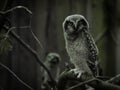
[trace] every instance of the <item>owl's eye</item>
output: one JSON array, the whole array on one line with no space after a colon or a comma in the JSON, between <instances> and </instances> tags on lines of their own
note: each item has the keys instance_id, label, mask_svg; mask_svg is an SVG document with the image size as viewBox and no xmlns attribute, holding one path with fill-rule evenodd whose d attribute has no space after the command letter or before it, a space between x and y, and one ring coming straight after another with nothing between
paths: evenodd
<instances>
[{"instance_id":1,"label":"owl's eye","mask_svg":"<svg viewBox=\"0 0 120 90\"><path fill-rule=\"evenodd\" d=\"M55 57L53 57L50 62L50 63L55 64L59 63L59 58Z\"/></svg>"},{"instance_id":2,"label":"owl's eye","mask_svg":"<svg viewBox=\"0 0 120 90\"><path fill-rule=\"evenodd\" d=\"M87 22L86 24L85 20L80 20L79 22L78 20L77 29L78 30L82 30L82 29L87 27Z\"/></svg>"},{"instance_id":3,"label":"owl's eye","mask_svg":"<svg viewBox=\"0 0 120 90\"><path fill-rule=\"evenodd\" d=\"M69 23L66 23L65 27L66 25L65 29L65 32L68 34L72 34L75 30L74 24L72 22L67 22Z\"/></svg>"}]
</instances>

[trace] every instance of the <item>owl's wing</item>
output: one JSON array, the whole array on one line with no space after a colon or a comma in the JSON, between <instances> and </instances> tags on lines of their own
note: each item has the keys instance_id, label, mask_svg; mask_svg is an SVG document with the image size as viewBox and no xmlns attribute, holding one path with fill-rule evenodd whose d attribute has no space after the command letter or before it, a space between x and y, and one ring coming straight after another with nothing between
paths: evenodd
<instances>
[{"instance_id":1,"label":"owl's wing","mask_svg":"<svg viewBox=\"0 0 120 90\"><path fill-rule=\"evenodd\" d=\"M98 56L98 52L99 54L98 49L93 38L90 33L87 33L89 37L88 41L86 42L88 42L89 52L89 57L87 58L89 58L87 62L88 65L92 72L94 76L98 76L100 71L99 72L99 67Z\"/></svg>"}]
</instances>

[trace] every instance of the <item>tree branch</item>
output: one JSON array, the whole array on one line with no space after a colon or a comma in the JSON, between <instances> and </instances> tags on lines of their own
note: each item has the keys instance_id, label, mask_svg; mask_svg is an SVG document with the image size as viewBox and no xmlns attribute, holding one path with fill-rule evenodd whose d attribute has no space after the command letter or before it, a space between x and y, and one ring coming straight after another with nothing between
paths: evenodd
<instances>
[{"instance_id":1,"label":"tree branch","mask_svg":"<svg viewBox=\"0 0 120 90\"><path fill-rule=\"evenodd\" d=\"M28 44L24 42L25 41L21 39L15 32L11 31L10 30L10 35L16 39L16 41L17 41L26 49L34 56L36 60L40 65L41 66L45 69L51 80L56 87L57 84L54 79L53 79L51 74L49 70L47 68L41 61L39 58L39 56L35 50L31 48ZM7 31L9 31L9 28L4 26L3 28Z\"/></svg>"},{"instance_id":2,"label":"tree branch","mask_svg":"<svg viewBox=\"0 0 120 90\"><path fill-rule=\"evenodd\" d=\"M0 62L0 66L1 66L5 69L17 79L18 81L31 90L35 90L27 84L22 80L11 70L6 66Z\"/></svg>"},{"instance_id":3,"label":"tree branch","mask_svg":"<svg viewBox=\"0 0 120 90\"><path fill-rule=\"evenodd\" d=\"M17 27L12 27L10 28L4 25L2 28L3 28L7 31L8 35L10 32L10 35L14 37L16 40L17 41L26 49L33 55L38 63L45 69L48 74L48 75L50 78L53 84L53 86L57 86L57 84L55 80L53 78L50 72L47 68L41 61L39 58L39 56L35 50L30 47L30 45L28 45L28 44L24 42L25 41L21 39L16 33L11 30L13 29L17 29ZM14 7L4 12L0 12L0 13L4 15L10 12L11 12L16 9L25 9L28 13L32 14L32 12L27 8L23 6L17 6L15 7ZM34 35L32 31L31 31L33 36L34 36L35 39L38 43L38 40L36 36ZM32 27L30 25L31 25L31 21L30 20L30 24L28 27ZM4 22L3 20L2 22ZM19 26L18 28L20 28ZM39 42L39 44L40 44L40 43Z\"/></svg>"},{"instance_id":4,"label":"tree branch","mask_svg":"<svg viewBox=\"0 0 120 90\"><path fill-rule=\"evenodd\" d=\"M120 75L118 75L109 80L108 79L108 77L101 76L103 77L93 78L93 76L90 80L90 78L88 79L83 77L87 77L83 74L80 79L76 78L76 77L73 72L70 72L69 70L64 72L60 75L58 83L58 90L66 90L64 89L69 90L75 90L82 87L82 86L87 84L88 85L96 89L97 90L120 90L120 86L113 84L116 83L117 83L117 85L120 80ZM67 82L71 83L71 84L74 86L69 86L69 84ZM77 84L72 84L74 82L76 82L77 80ZM69 89L66 89L66 85L67 87ZM102 80L101 80L102 78L104 80ZM104 81L106 80L107 78L107 81ZM99 79L100 78L101 78L101 79Z\"/></svg>"},{"instance_id":5,"label":"tree branch","mask_svg":"<svg viewBox=\"0 0 120 90\"><path fill-rule=\"evenodd\" d=\"M30 17L30 21L28 26L23 26L19 27L20 28L29 28L32 34L32 35L42 49L43 49L43 46L37 37L33 32L31 28L31 21L32 15L32 11L30 11L27 7L21 6L18 6L14 7L6 11L1 11L0 14L5 15L17 9L24 9L29 13ZM16 29L14 28L18 28L18 27L12 27L11 30ZM9 22L9 21L8 20L8 22Z\"/></svg>"},{"instance_id":6,"label":"tree branch","mask_svg":"<svg viewBox=\"0 0 120 90\"><path fill-rule=\"evenodd\" d=\"M91 79L87 81L85 81L76 85L71 87L65 90L75 90L77 88L81 87L81 86L86 84L91 86L96 89L103 90L120 90L120 86L109 83L107 83L101 80L95 78Z\"/></svg>"},{"instance_id":7,"label":"tree branch","mask_svg":"<svg viewBox=\"0 0 120 90\"><path fill-rule=\"evenodd\" d=\"M120 74L119 74L114 77L106 81L106 82L115 84L119 84L120 86Z\"/></svg>"},{"instance_id":8,"label":"tree branch","mask_svg":"<svg viewBox=\"0 0 120 90\"><path fill-rule=\"evenodd\" d=\"M29 28L34 38L42 49L43 47L43 46L37 37L33 32L31 28L31 21L32 15L32 11L30 11L27 7L21 6L18 6L14 7L8 10L3 12L1 11L0 13L2 14L6 14L11 12L17 9L24 9L29 13L30 17L30 21L28 26L22 26L22 28ZM14 27L12 28L16 28L18 27ZM19 28L21 28L20 26Z\"/></svg>"},{"instance_id":9,"label":"tree branch","mask_svg":"<svg viewBox=\"0 0 120 90\"><path fill-rule=\"evenodd\" d=\"M16 6L12 8L3 12L1 10L2 13L6 14L13 11L17 9L25 9L28 13L32 15L32 12L27 8L23 6Z\"/></svg>"}]
</instances>

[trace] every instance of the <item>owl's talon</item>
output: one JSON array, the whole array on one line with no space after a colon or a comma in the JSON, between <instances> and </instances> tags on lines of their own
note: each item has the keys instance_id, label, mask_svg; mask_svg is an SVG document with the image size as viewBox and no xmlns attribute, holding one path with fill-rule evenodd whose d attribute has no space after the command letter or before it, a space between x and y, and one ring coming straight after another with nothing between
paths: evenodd
<instances>
[{"instance_id":1,"label":"owl's talon","mask_svg":"<svg viewBox=\"0 0 120 90\"><path fill-rule=\"evenodd\" d=\"M85 72L77 69L72 69L69 71L74 72L75 76L78 78L80 78L82 74L83 73Z\"/></svg>"}]
</instances>

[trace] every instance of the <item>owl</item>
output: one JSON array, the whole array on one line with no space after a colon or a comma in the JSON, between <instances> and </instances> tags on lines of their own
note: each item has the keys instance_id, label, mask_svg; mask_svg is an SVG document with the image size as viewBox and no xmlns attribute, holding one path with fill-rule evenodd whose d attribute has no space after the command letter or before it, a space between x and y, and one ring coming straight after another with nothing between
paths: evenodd
<instances>
[{"instance_id":1,"label":"owl","mask_svg":"<svg viewBox=\"0 0 120 90\"><path fill-rule=\"evenodd\" d=\"M52 77L56 80L54 81L57 81L57 79L60 73L60 68L59 67L61 59L60 55L57 53L51 52L47 54L46 58L44 63L45 65L51 73ZM45 70L41 70L44 72L42 72L43 74L42 78L42 82L41 86L42 90L52 90L50 88L52 87L50 87L52 84L48 75L46 71Z\"/></svg>"},{"instance_id":2,"label":"owl","mask_svg":"<svg viewBox=\"0 0 120 90\"><path fill-rule=\"evenodd\" d=\"M77 74L77 78L80 78L81 74L82 74L86 72L91 75L93 76L97 76L99 75L98 62L98 49L94 41L92 36L91 35L89 30L89 26L88 22L84 17L84 16L77 14L74 15L71 15L65 18L64 22L63 23L63 29L65 41L66 47L67 52L70 58L71 63L73 63L75 67L75 68L71 70L74 71L75 74Z\"/></svg>"}]
</instances>

